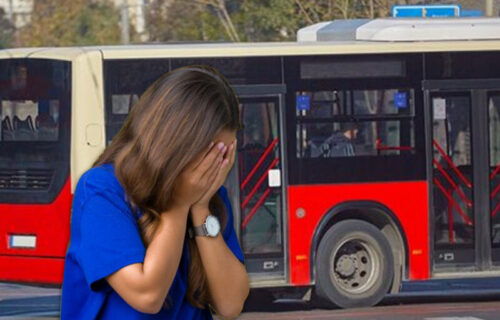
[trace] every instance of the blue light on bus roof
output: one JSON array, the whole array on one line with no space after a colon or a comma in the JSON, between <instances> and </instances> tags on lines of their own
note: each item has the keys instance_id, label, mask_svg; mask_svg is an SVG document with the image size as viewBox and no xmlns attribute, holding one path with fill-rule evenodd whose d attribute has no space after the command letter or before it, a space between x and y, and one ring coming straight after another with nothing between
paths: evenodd
<instances>
[{"instance_id":1,"label":"blue light on bus roof","mask_svg":"<svg viewBox=\"0 0 500 320\"><path fill-rule=\"evenodd\" d=\"M457 3L452 5L394 5L392 8L392 16L395 17L457 17L461 15L461 7Z\"/></svg>"}]
</instances>

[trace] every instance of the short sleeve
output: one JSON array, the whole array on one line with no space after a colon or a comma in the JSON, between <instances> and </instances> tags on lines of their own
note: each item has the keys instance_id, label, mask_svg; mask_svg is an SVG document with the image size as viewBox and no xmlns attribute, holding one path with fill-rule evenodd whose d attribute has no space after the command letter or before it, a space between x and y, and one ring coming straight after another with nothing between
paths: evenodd
<instances>
[{"instance_id":1,"label":"short sleeve","mask_svg":"<svg viewBox=\"0 0 500 320\"><path fill-rule=\"evenodd\" d=\"M223 232L223 237L226 243L236 257L244 264L244 257L236 235L234 228L234 223L233 214L230 202L227 193L226 189L222 186L220 194L226 206L227 218L227 223L225 228Z\"/></svg>"},{"instance_id":2,"label":"short sleeve","mask_svg":"<svg viewBox=\"0 0 500 320\"><path fill-rule=\"evenodd\" d=\"M128 265L135 263L143 263L145 255L145 248L140 236L138 226L134 220L131 212L127 212L119 205L122 200L111 192L108 194L95 194L89 197L82 205L81 211L80 230L81 237L80 241L80 245L76 255L87 282L93 290L98 290L103 283L99 281L114 272Z\"/></svg>"}]
</instances>

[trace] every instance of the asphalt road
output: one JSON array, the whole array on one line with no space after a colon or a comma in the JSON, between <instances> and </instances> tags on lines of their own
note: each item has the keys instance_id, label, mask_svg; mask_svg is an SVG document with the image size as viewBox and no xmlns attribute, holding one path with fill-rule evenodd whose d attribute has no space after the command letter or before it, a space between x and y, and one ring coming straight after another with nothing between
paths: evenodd
<instances>
[{"instance_id":1,"label":"asphalt road","mask_svg":"<svg viewBox=\"0 0 500 320\"><path fill-rule=\"evenodd\" d=\"M335 319L358 320L400 319L411 320L495 320L500 319L500 278L497 279L473 279L457 281L434 281L423 283L410 283L404 284L402 293L394 296L388 296L377 307L345 310L335 309L316 302L304 302L296 300L281 300L274 302L262 299L266 296L260 291L254 290L247 301L244 312L237 319L245 319L312 320ZM59 318L60 298L60 290L56 288L46 288L0 283L0 320L29 319L42 319L51 320Z\"/></svg>"}]
</instances>

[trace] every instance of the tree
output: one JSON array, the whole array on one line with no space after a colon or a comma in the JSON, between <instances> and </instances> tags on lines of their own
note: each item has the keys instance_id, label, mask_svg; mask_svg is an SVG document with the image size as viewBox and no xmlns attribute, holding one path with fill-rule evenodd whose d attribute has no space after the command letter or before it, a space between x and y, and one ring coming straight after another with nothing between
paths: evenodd
<instances>
[{"instance_id":1,"label":"tree","mask_svg":"<svg viewBox=\"0 0 500 320\"><path fill-rule=\"evenodd\" d=\"M233 14L233 19L237 27L241 34L241 38L245 41L281 41L294 39L297 29L305 24L304 20L300 15L299 10L295 2L290 0L245 0L241 2L239 10Z\"/></svg>"},{"instance_id":2,"label":"tree","mask_svg":"<svg viewBox=\"0 0 500 320\"><path fill-rule=\"evenodd\" d=\"M58 1L44 0L39 0L34 2L34 7L30 23L19 31L19 46L60 46L83 45L116 44L120 43L119 13L117 9L111 4L105 1L79 0L62 0Z\"/></svg>"},{"instance_id":3,"label":"tree","mask_svg":"<svg viewBox=\"0 0 500 320\"><path fill-rule=\"evenodd\" d=\"M197 40L204 41L219 41L230 40L213 9L208 6L197 1L167 0L152 0L146 13L146 17L150 41L158 41L162 42L169 41L193 41Z\"/></svg>"},{"instance_id":4,"label":"tree","mask_svg":"<svg viewBox=\"0 0 500 320\"><path fill-rule=\"evenodd\" d=\"M9 47L12 41L15 29L13 24L6 18L4 10L0 8L0 49L4 48Z\"/></svg>"},{"instance_id":5,"label":"tree","mask_svg":"<svg viewBox=\"0 0 500 320\"><path fill-rule=\"evenodd\" d=\"M297 31L302 27L324 21L340 19L389 17L392 4L415 4L422 3L433 4L443 2L443 0L280 0L151 0L148 13L148 29L151 41L185 41L200 40L259 41L295 41Z\"/></svg>"}]
</instances>

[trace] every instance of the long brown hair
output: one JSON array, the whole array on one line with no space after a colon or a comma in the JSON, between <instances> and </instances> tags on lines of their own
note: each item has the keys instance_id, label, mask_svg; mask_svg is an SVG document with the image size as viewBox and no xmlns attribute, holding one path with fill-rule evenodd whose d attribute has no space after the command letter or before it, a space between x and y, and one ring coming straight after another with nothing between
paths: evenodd
<instances>
[{"instance_id":1,"label":"long brown hair","mask_svg":"<svg viewBox=\"0 0 500 320\"><path fill-rule=\"evenodd\" d=\"M94 163L93 167L106 163L112 163L117 177L124 188L133 212L137 215L137 208L144 214L138 220L140 234L147 248L160 222L160 213L166 211L171 201L174 180L188 163L205 150L220 130L241 130L237 97L225 78L213 68L205 65L194 65L176 69L164 75L154 82L142 95L138 101L132 108L122 128ZM205 271L194 239L186 237L189 245L190 262L186 295L189 302L194 306L203 308L208 304L209 295ZM223 201L216 192L209 202L209 210L218 217L224 229L227 223L227 215Z\"/></svg>"}]
</instances>

